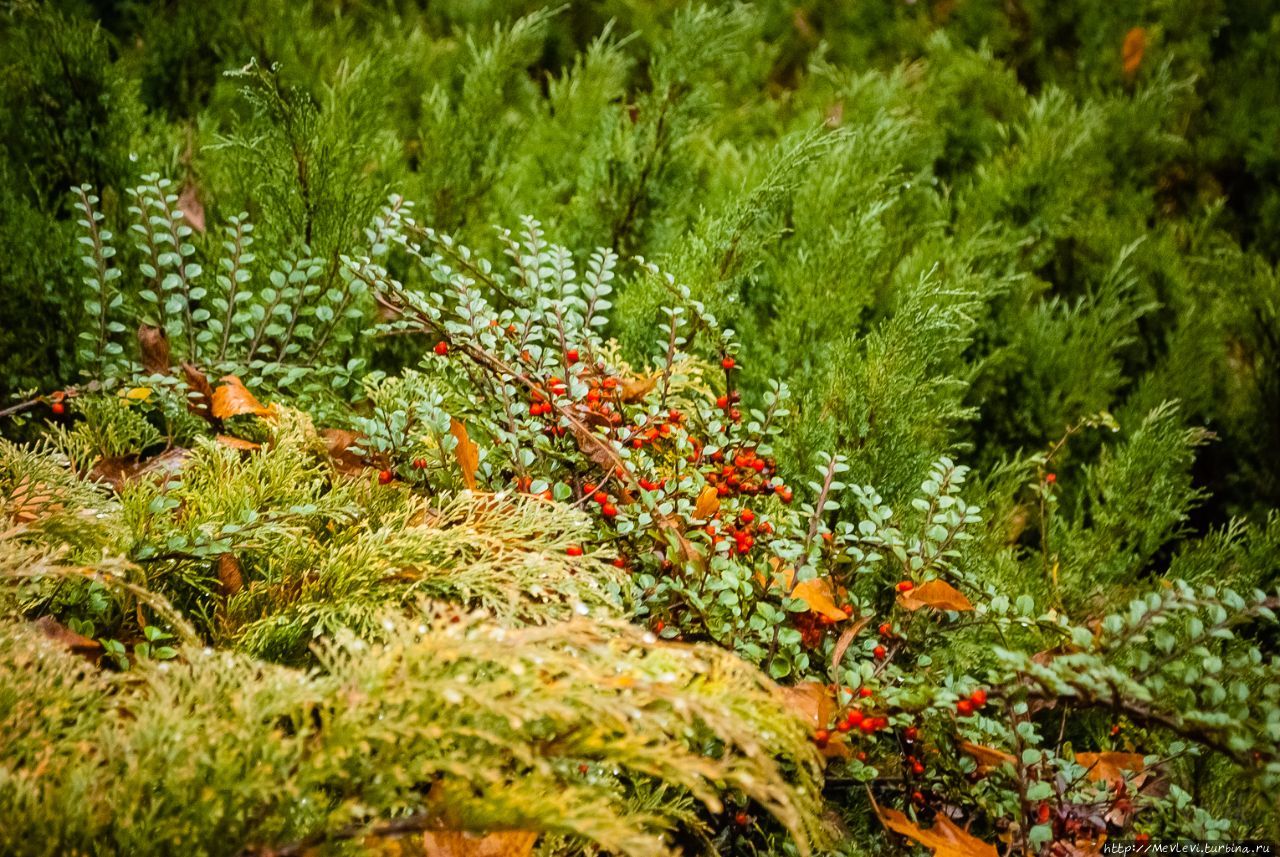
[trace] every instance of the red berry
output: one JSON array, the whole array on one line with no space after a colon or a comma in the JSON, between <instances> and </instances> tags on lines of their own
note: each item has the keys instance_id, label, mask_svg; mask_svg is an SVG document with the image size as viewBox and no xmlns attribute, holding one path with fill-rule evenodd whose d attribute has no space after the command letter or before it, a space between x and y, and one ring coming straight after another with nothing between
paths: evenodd
<instances>
[{"instance_id":1,"label":"red berry","mask_svg":"<svg viewBox=\"0 0 1280 857\"><path fill-rule=\"evenodd\" d=\"M60 402L55 402L51 404L50 408L53 414L60 416L65 414L66 408L64 403Z\"/></svg>"},{"instance_id":2,"label":"red berry","mask_svg":"<svg viewBox=\"0 0 1280 857\"><path fill-rule=\"evenodd\" d=\"M870 698L873 694L872 689L866 686L862 686L864 687L860 687L858 693L860 697L865 699Z\"/></svg>"},{"instance_id":3,"label":"red berry","mask_svg":"<svg viewBox=\"0 0 1280 857\"><path fill-rule=\"evenodd\" d=\"M914 587L914 583L909 580L903 580L896 585L896 590L901 593L905 593L911 591Z\"/></svg>"},{"instance_id":4,"label":"red berry","mask_svg":"<svg viewBox=\"0 0 1280 857\"><path fill-rule=\"evenodd\" d=\"M855 725L847 718L838 723L836 727L839 732L846 733L850 731Z\"/></svg>"},{"instance_id":5,"label":"red berry","mask_svg":"<svg viewBox=\"0 0 1280 857\"><path fill-rule=\"evenodd\" d=\"M601 514L608 518L612 518L618 516L618 508L612 503L604 503L601 508Z\"/></svg>"},{"instance_id":6,"label":"red berry","mask_svg":"<svg viewBox=\"0 0 1280 857\"><path fill-rule=\"evenodd\" d=\"M892 627L890 623L882 623L878 629L880 635L886 637L892 637Z\"/></svg>"},{"instance_id":7,"label":"red berry","mask_svg":"<svg viewBox=\"0 0 1280 857\"><path fill-rule=\"evenodd\" d=\"M956 703L957 712L961 716L968 716L973 713L973 704L967 699L962 699Z\"/></svg>"},{"instance_id":8,"label":"red berry","mask_svg":"<svg viewBox=\"0 0 1280 857\"><path fill-rule=\"evenodd\" d=\"M913 801L917 803L923 804L925 799L923 794L919 791L914 791L912 795Z\"/></svg>"},{"instance_id":9,"label":"red berry","mask_svg":"<svg viewBox=\"0 0 1280 857\"><path fill-rule=\"evenodd\" d=\"M380 472L378 478L380 483L384 485L388 484L393 481L394 475L390 469L385 469Z\"/></svg>"},{"instance_id":10,"label":"red berry","mask_svg":"<svg viewBox=\"0 0 1280 857\"><path fill-rule=\"evenodd\" d=\"M626 561L624 557L620 556L614 559L611 564L616 567L621 569L626 567Z\"/></svg>"},{"instance_id":11,"label":"red berry","mask_svg":"<svg viewBox=\"0 0 1280 857\"><path fill-rule=\"evenodd\" d=\"M447 354L449 349L448 343L444 341L439 341L434 347L434 352L438 355L443 356Z\"/></svg>"},{"instance_id":12,"label":"red berry","mask_svg":"<svg viewBox=\"0 0 1280 857\"><path fill-rule=\"evenodd\" d=\"M596 484L587 482L582 484L582 495L587 496L594 494L597 488Z\"/></svg>"},{"instance_id":13,"label":"red berry","mask_svg":"<svg viewBox=\"0 0 1280 857\"><path fill-rule=\"evenodd\" d=\"M827 729L819 729L814 732L813 739L816 745L821 748L826 746L828 743L831 735Z\"/></svg>"},{"instance_id":14,"label":"red berry","mask_svg":"<svg viewBox=\"0 0 1280 857\"><path fill-rule=\"evenodd\" d=\"M654 631L660 633L665 629L665 623L661 620L657 620L654 625Z\"/></svg>"},{"instance_id":15,"label":"red berry","mask_svg":"<svg viewBox=\"0 0 1280 857\"><path fill-rule=\"evenodd\" d=\"M919 775L923 774L925 769L923 765L919 761L915 761L911 766L911 770L915 775Z\"/></svg>"},{"instance_id":16,"label":"red berry","mask_svg":"<svg viewBox=\"0 0 1280 857\"><path fill-rule=\"evenodd\" d=\"M568 349L565 355L567 364L573 364L579 361L579 353L577 349Z\"/></svg>"},{"instance_id":17,"label":"red berry","mask_svg":"<svg viewBox=\"0 0 1280 857\"><path fill-rule=\"evenodd\" d=\"M578 557L582 556L584 552L582 547L577 545L571 545L566 548L567 555L574 557Z\"/></svg>"},{"instance_id":18,"label":"red berry","mask_svg":"<svg viewBox=\"0 0 1280 857\"><path fill-rule=\"evenodd\" d=\"M782 487L777 493L780 500L785 504L791 504L793 497L793 492L788 488Z\"/></svg>"},{"instance_id":19,"label":"red berry","mask_svg":"<svg viewBox=\"0 0 1280 857\"><path fill-rule=\"evenodd\" d=\"M593 496L592 500L598 504L605 504L608 500L608 495L603 491L597 491Z\"/></svg>"},{"instance_id":20,"label":"red berry","mask_svg":"<svg viewBox=\"0 0 1280 857\"><path fill-rule=\"evenodd\" d=\"M1039 823L1043 824L1049 821L1050 813L1050 808L1048 802L1041 802L1037 811L1037 818Z\"/></svg>"},{"instance_id":21,"label":"red berry","mask_svg":"<svg viewBox=\"0 0 1280 857\"><path fill-rule=\"evenodd\" d=\"M886 648L882 645L878 645L873 649L873 654L876 659L885 659L887 652Z\"/></svg>"},{"instance_id":22,"label":"red berry","mask_svg":"<svg viewBox=\"0 0 1280 857\"><path fill-rule=\"evenodd\" d=\"M728 406L728 400L727 396L721 396L716 399L716 406L721 409L726 409Z\"/></svg>"},{"instance_id":23,"label":"red berry","mask_svg":"<svg viewBox=\"0 0 1280 857\"><path fill-rule=\"evenodd\" d=\"M722 368L726 370L732 370L736 364L734 358L730 357L725 357L721 362Z\"/></svg>"},{"instance_id":24,"label":"red berry","mask_svg":"<svg viewBox=\"0 0 1280 857\"><path fill-rule=\"evenodd\" d=\"M749 509L745 509L739 514L739 519L742 524L747 525L751 524L755 519L755 515L753 511Z\"/></svg>"},{"instance_id":25,"label":"red berry","mask_svg":"<svg viewBox=\"0 0 1280 857\"><path fill-rule=\"evenodd\" d=\"M583 775L587 774L589 770L588 764L582 763L578 767L578 772Z\"/></svg>"},{"instance_id":26,"label":"red berry","mask_svg":"<svg viewBox=\"0 0 1280 857\"><path fill-rule=\"evenodd\" d=\"M746 827L749 823L749 816L744 812L738 812L734 818L735 824L741 827Z\"/></svg>"},{"instance_id":27,"label":"red berry","mask_svg":"<svg viewBox=\"0 0 1280 857\"><path fill-rule=\"evenodd\" d=\"M904 738L908 741L915 741L918 736L918 729L914 726L909 726L904 731Z\"/></svg>"},{"instance_id":28,"label":"red berry","mask_svg":"<svg viewBox=\"0 0 1280 857\"><path fill-rule=\"evenodd\" d=\"M865 734L872 734L878 729L878 719L873 717L871 718L865 718L859 723L857 725L861 732Z\"/></svg>"},{"instance_id":29,"label":"red berry","mask_svg":"<svg viewBox=\"0 0 1280 857\"><path fill-rule=\"evenodd\" d=\"M846 604L841 608L843 612L847 618L852 616L854 612L854 607L850 604Z\"/></svg>"},{"instance_id":30,"label":"red berry","mask_svg":"<svg viewBox=\"0 0 1280 857\"><path fill-rule=\"evenodd\" d=\"M1056 483L1057 478L1055 473L1050 472L1046 474L1045 479L1046 484L1052 484Z\"/></svg>"},{"instance_id":31,"label":"red berry","mask_svg":"<svg viewBox=\"0 0 1280 857\"><path fill-rule=\"evenodd\" d=\"M975 708L979 708L985 705L987 701L987 692L983 689L980 688L972 693L969 698Z\"/></svg>"}]
</instances>

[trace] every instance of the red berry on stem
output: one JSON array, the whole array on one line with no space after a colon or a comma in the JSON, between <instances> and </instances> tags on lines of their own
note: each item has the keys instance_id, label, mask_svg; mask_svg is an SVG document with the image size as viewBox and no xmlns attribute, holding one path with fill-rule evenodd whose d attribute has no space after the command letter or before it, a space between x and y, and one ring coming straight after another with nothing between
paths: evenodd
<instances>
[{"instance_id":1,"label":"red berry on stem","mask_svg":"<svg viewBox=\"0 0 1280 857\"><path fill-rule=\"evenodd\" d=\"M434 346L434 352L438 355L443 356L447 354L449 349L448 343L442 340Z\"/></svg>"},{"instance_id":2,"label":"red berry on stem","mask_svg":"<svg viewBox=\"0 0 1280 857\"><path fill-rule=\"evenodd\" d=\"M985 705L987 701L987 692L983 689L980 688L972 693L969 698L975 708L979 708Z\"/></svg>"},{"instance_id":3,"label":"red berry on stem","mask_svg":"<svg viewBox=\"0 0 1280 857\"><path fill-rule=\"evenodd\" d=\"M384 485L388 484L393 480L394 476L393 472L389 469L383 469L378 476L379 482Z\"/></svg>"},{"instance_id":4,"label":"red berry on stem","mask_svg":"<svg viewBox=\"0 0 1280 857\"><path fill-rule=\"evenodd\" d=\"M736 824L741 827L746 827L749 823L749 816L744 812L738 812L734 818Z\"/></svg>"},{"instance_id":5,"label":"red berry on stem","mask_svg":"<svg viewBox=\"0 0 1280 857\"><path fill-rule=\"evenodd\" d=\"M892 627L890 623L882 623L878 629L880 635L886 637L892 637Z\"/></svg>"},{"instance_id":6,"label":"red berry on stem","mask_svg":"<svg viewBox=\"0 0 1280 857\"><path fill-rule=\"evenodd\" d=\"M749 509L745 509L739 514L739 519L742 524L749 525L755 520L755 515L753 511Z\"/></svg>"},{"instance_id":7,"label":"red berry on stem","mask_svg":"<svg viewBox=\"0 0 1280 857\"><path fill-rule=\"evenodd\" d=\"M573 364L579 361L579 353L577 349L568 349L565 355L567 364Z\"/></svg>"},{"instance_id":8,"label":"red berry on stem","mask_svg":"<svg viewBox=\"0 0 1280 857\"><path fill-rule=\"evenodd\" d=\"M904 738L908 741L915 741L918 736L918 729L914 726L909 726L904 731Z\"/></svg>"},{"instance_id":9,"label":"red berry on stem","mask_svg":"<svg viewBox=\"0 0 1280 857\"><path fill-rule=\"evenodd\" d=\"M814 732L813 739L816 745L821 748L826 746L830 739L830 734L828 730L824 729L819 729Z\"/></svg>"},{"instance_id":10,"label":"red berry on stem","mask_svg":"<svg viewBox=\"0 0 1280 857\"><path fill-rule=\"evenodd\" d=\"M912 764L911 768L912 772L916 775L920 775L924 773L925 767L919 762L917 761Z\"/></svg>"},{"instance_id":11,"label":"red berry on stem","mask_svg":"<svg viewBox=\"0 0 1280 857\"><path fill-rule=\"evenodd\" d=\"M53 414L59 416L65 414L66 408L64 403L60 402L55 402L51 404L50 408Z\"/></svg>"},{"instance_id":12,"label":"red berry on stem","mask_svg":"<svg viewBox=\"0 0 1280 857\"><path fill-rule=\"evenodd\" d=\"M962 699L956 703L957 712L961 716L967 716L973 713L973 704L967 699Z\"/></svg>"},{"instance_id":13,"label":"red berry on stem","mask_svg":"<svg viewBox=\"0 0 1280 857\"><path fill-rule=\"evenodd\" d=\"M566 548L567 555L574 557L578 557L582 556L584 552L582 547L577 545L571 545Z\"/></svg>"},{"instance_id":14,"label":"red berry on stem","mask_svg":"<svg viewBox=\"0 0 1280 857\"><path fill-rule=\"evenodd\" d=\"M886 648L882 645L877 645L873 650L873 654L876 659L885 659L887 652Z\"/></svg>"},{"instance_id":15,"label":"red berry on stem","mask_svg":"<svg viewBox=\"0 0 1280 857\"><path fill-rule=\"evenodd\" d=\"M1045 479L1046 484L1052 484L1056 483L1057 478L1055 473L1050 472L1046 474Z\"/></svg>"},{"instance_id":16,"label":"red berry on stem","mask_svg":"<svg viewBox=\"0 0 1280 857\"><path fill-rule=\"evenodd\" d=\"M914 589L914 583L909 580L903 580L896 585L896 590L901 593L905 593Z\"/></svg>"},{"instance_id":17,"label":"red berry on stem","mask_svg":"<svg viewBox=\"0 0 1280 857\"><path fill-rule=\"evenodd\" d=\"M604 503L601 508L601 514L608 518L612 518L618 516L618 508L612 503Z\"/></svg>"},{"instance_id":18,"label":"red berry on stem","mask_svg":"<svg viewBox=\"0 0 1280 857\"><path fill-rule=\"evenodd\" d=\"M724 357L721 362L722 368L726 370L732 370L737 365L733 357Z\"/></svg>"},{"instance_id":19,"label":"red berry on stem","mask_svg":"<svg viewBox=\"0 0 1280 857\"><path fill-rule=\"evenodd\" d=\"M866 686L860 687L858 693L861 698L870 698L873 694L872 689Z\"/></svg>"}]
</instances>

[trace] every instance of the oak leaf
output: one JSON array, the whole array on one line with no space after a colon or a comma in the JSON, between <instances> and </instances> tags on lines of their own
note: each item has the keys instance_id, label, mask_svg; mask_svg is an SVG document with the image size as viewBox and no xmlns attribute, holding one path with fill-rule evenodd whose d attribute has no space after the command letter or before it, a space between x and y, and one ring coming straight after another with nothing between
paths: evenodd
<instances>
[{"instance_id":1,"label":"oak leaf","mask_svg":"<svg viewBox=\"0 0 1280 857\"><path fill-rule=\"evenodd\" d=\"M465 424L456 419L451 419L450 431L457 441L455 456L460 468L464 484L469 489L474 491L477 486L476 477L479 461L478 446L470 440Z\"/></svg>"},{"instance_id":2,"label":"oak leaf","mask_svg":"<svg viewBox=\"0 0 1280 857\"><path fill-rule=\"evenodd\" d=\"M926 606L940 610L965 612L973 611L974 607L968 598L948 583L940 579L936 579L924 583L898 596L898 604L908 611L915 611Z\"/></svg>"},{"instance_id":3,"label":"oak leaf","mask_svg":"<svg viewBox=\"0 0 1280 857\"><path fill-rule=\"evenodd\" d=\"M213 416L219 419L228 419L232 417L249 414L263 417L273 414L272 410L262 404L236 375L227 375L220 379L221 385L213 391Z\"/></svg>"},{"instance_id":4,"label":"oak leaf","mask_svg":"<svg viewBox=\"0 0 1280 857\"><path fill-rule=\"evenodd\" d=\"M876 812L885 827L931 849L936 857L997 857L998 852L995 846L982 841L961 828L943 814L938 814L932 827L928 829L921 828L896 809L877 807Z\"/></svg>"}]
</instances>

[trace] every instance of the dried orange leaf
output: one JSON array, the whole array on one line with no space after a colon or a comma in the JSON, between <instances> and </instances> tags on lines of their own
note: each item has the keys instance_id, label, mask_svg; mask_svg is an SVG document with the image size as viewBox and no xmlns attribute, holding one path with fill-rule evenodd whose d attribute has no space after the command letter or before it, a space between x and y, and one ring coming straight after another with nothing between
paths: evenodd
<instances>
[{"instance_id":1,"label":"dried orange leaf","mask_svg":"<svg viewBox=\"0 0 1280 857\"><path fill-rule=\"evenodd\" d=\"M207 420L212 420L212 408L213 390L205 373L192 363L184 361L181 365L188 385L192 394L188 396L188 408L194 413Z\"/></svg>"},{"instance_id":2,"label":"dried orange leaf","mask_svg":"<svg viewBox=\"0 0 1280 857\"><path fill-rule=\"evenodd\" d=\"M1126 33L1122 48L1122 68L1125 75L1131 77L1136 73L1142 62L1147 44L1146 32L1143 27L1133 27Z\"/></svg>"},{"instance_id":3,"label":"dried orange leaf","mask_svg":"<svg viewBox=\"0 0 1280 857\"><path fill-rule=\"evenodd\" d=\"M870 620L870 615L858 619L855 623L844 630L838 639L832 653L831 664L831 672L835 675L849 647L858 634L866 627Z\"/></svg>"},{"instance_id":4,"label":"dried orange leaf","mask_svg":"<svg viewBox=\"0 0 1280 857\"><path fill-rule=\"evenodd\" d=\"M215 439L219 444L229 448L244 451L253 451L261 449L261 444L224 434L218 434Z\"/></svg>"},{"instance_id":5,"label":"dried orange leaf","mask_svg":"<svg viewBox=\"0 0 1280 857\"><path fill-rule=\"evenodd\" d=\"M933 826L927 830L921 828L897 810L877 806L876 811L885 827L933 850L935 857L997 857L998 852L994 845L989 844L971 835L942 814L937 815Z\"/></svg>"},{"instance_id":6,"label":"dried orange leaf","mask_svg":"<svg viewBox=\"0 0 1280 857\"><path fill-rule=\"evenodd\" d=\"M247 414L266 416L273 412L261 403L236 375L228 375L220 379L221 385L213 392L213 415L220 420Z\"/></svg>"},{"instance_id":7,"label":"dried orange leaf","mask_svg":"<svg viewBox=\"0 0 1280 857\"><path fill-rule=\"evenodd\" d=\"M791 597L803 601L811 612L817 613L827 618L838 621L847 618L845 613L836 605L828 581L824 578L815 578L797 583L791 593Z\"/></svg>"},{"instance_id":8,"label":"dried orange leaf","mask_svg":"<svg viewBox=\"0 0 1280 857\"><path fill-rule=\"evenodd\" d=\"M457 440L455 455L459 465L464 483L468 489L475 490L477 486L476 477L479 460L478 446L470 440L465 424L456 419L451 419L450 432Z\"/></svg>"},{"instance_id":9,"label":"dried orange leaf","mask_svg":"<svg viewBox=\"0 0 1280 857\"><path fill-rule=\"evenodd\" d=\"M44 616L35 621L36 628L47 638L63 646L73 653L79 655L89 657L99 654L102 649L101 643L78 633L62 624L50 616Z\"/></svg>"},{"instance_id":10,"label":"dried orange leaf","mask_svg":"<svg viewBox=\"0 0 1280 857\"><path fill-rule=\"evenodd\" d=\"M1075 761L1088 769L1087 779L1094 782L1105 781L1114 788L1124 783L1126 772L1141 774L1144 769L1144 758L1141 754L1121 752L1101 752L1097 753L1075 753Z\"/></svg>"},{"instance_id":11,"label":"dried orange leaf","mask_svg":"<svg viewBox=\"0 0 1280 857\"><path fill-rule=\"evenodd\" d=\"M506 831L480 835L457 831L431 831L424 834L423 843L427 857L529 857L539 834L529 831Z\"/></svg>"},{"instance_id":12,"label":"dried orange leaf","mask_svg":"<svg viewBox=\"0 0 1280 857\"><path fill-rule=\"evenodd\" d=\"M705 486L698 496L693 514L694 519L705 520L713 516L720 509L720 501L717 489L713 486Z\"/></svg>"},{"instance_id":13,"label":"dried orange leaf","mask_svg":"<svg viewBox=\"0 0 1280 857\"><path fill-rule=\"evenodd\" d=\"M791 686L779 688L785 707L803 719L811 729L827 728L835 711L835 696L830 686L814 682L804 682Z\"/></svg>"},{"instance_id":14,"label":"dried orange leaf","mask_svg":"<svg viewBox=\"0 0 1280 857\"><path fill-rule=\"evenodd\" d=\"M974 757L978 764L978 770L982 772L997 767L1006 762L1014 763L1015 759L1012 755L999 750L970 742L964 741L959 744L961 750Z\"/></svg>"},{"instance_id":15,"label":"dried orange leaf","mask_svg":"<svg viewBox=\"0 0 1280 857\"><path fill-rule=\"evenodd\" d=\"M233 553L224 553L219 556L217 567L217 574L222 592L227 595L233 595L239 592L243 587L243 578L240 563Z\"/></svg>"},{"instance_id":16,"label":"dried orange leaf","mask_svg":"<svg viewBox=\"0 0 1280 857\"><path fill-rule=\"evenodd\" d=\"M141 362L147 374L169 374L170 364L170 346L164 331L160 328L144 324L138 327L137 336L141 351Z\"/></svg>"},{"instance_id":17,"label":"dried orange leaf","mask_svg":"<svg viewBox=\"0 0 1280 857\"><path fill-rule=\"evenodd\" d=\"M643 400L656 386L658 375L649 376L624 380L621 385L619 393L623 403L637 403Z\"/></svg>"},{"instance_id":18,"label":"dried orange leaf","mask_svg":"<svg viewBox=\"0 0 1280 857\"><path fill-rule=\"evenodd\" d=\"M946 582L940 579L926 582L898 596L898 604L907 610L914 611L926 606L936 609L965 612L972 611L974 607L967 597Z\"/></svg>"}]
</instances>

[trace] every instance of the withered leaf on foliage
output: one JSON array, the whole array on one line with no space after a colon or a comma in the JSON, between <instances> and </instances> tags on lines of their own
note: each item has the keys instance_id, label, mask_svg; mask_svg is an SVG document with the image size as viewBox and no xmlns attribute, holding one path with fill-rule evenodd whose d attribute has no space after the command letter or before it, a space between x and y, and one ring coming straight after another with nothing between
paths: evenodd
<instances>
[{"instance_id":1,"label":"withered leaf on foliage","mask_svg":"<svg viewBox=\"0 0 1280 857\"><path fill-rule=\"evenodd\" d=\"M811 729L826 728L831 721L836 706L834 693L830 686L810 681L779 688L785 707L802 718Z\"/></svg>"},{"instance_id":2,"label":"withered leaf on foliage","mask_svg":"<svg viewBox=\"0 0 1280 857\"><path fill-rule=\"evenodd\" d=\"M243 577L240 563L233 553L224 553L219 556L217 564L217 575L222 593L229 596L237 594L243 587Z\"/></svg>"},{"instance_id":3,"label":"withered leaf on foliage","mask_svg":"<svg viewBox=\"0 0 1280 857\"><path fill-rule=\"evenodd\" d=\"M913 589L898 596L898 604L908 611L914 611L927 606L935 609L964 612L971 611L975 608L968 598L948 583L940 579L936 579L921 584Z\"/></svg>"},{"instance_id":4,"label":"withered leaf on foliage","mask_svg":"<svg viewBox=\"0 0 1280 857\"><path fill-rule=\"evenodd\" d=\"M354 476L360 474L365 467L365 463L359 454L350 449L357 444L360 438L357 433L347 430L330 428L322 430L319 435L324 442L333 464L338 473L345 476Z\"/></svg>"},{"instance_id":5,"label":"withered leaf on foliage","mask_svg":"<svg viewBox=\"0 0 1280 857\"><path fill-rule=\"evenodd\" d=\"M479 454L477 445L470 440L465 424L456 419L451 419L450 431L457 441L455 456L460 468L464 484L469 490L475 490L477 486L476 475L479 462Z\"/></svg>"},{"instance_id":6,"label":"withered leaf on foliage","mask_svg":"<svg viewBox=\"0 0 1280 857\"><path fill-rule=\"evenodd\" d=\"M273 410L263 405L236 375L227 375L220 379L220 386L214 390L212 398L212 415L219 419L228 419L232 417L249 414L264 417L272 414Z\"/></svg>"},{"instance_id":7,"label":"withered leaf on foliage","mask_svg":"<svg viewBox=\"0 0 1280 857\"><path fill-rule=\"evenodd\" d=\"M199 198L198 191L194 184L189 183L184 186L178 200L178 208L192 229L201 234L206 232L205 208Z\"/></svg>"},{"instance_id":8,"label":"withered leaf on foliage","mask_svg":"<svg viewBox=\"0 0 1280 857\"><path fill-rule=\"evenodd\" d=\"M529 831L505 831L480 835L457 831L430 831L424 834L423 843L427 857L529 857L539 834Z\"/></svg>"},{"instance_id":9,"label":"withered leaf on foliage","mask_svg":"<svg viewBox=\"0 0 1280 857\"><path fill-rule=\"evenodd\" d=\"M216 441L221 445L233 449L244 451L255 451L261 449L261 444L224 434L217 434Z\"/></svg>"},{"instance_id":10,"label":"withered leaf on foliage","mask_svg":"<svg viewBox=\"0 0 1280 857\"><path fill-rule=\"evenodd\" d=\"M838 639L832 653L831 668L833 675L837 672L845 654L855 638L866 626L870 620L870 615L860 618L850 626L846 628Z\"/></svg>"},{"instance_id":11,"label":"withered leaf on foliage","mask_svg":"<svg viewBox=\"0 0 1280 857\"><path fill-rule=\"evenodd\" d=\"M720 500L716 487L708 485L702 489L697 498L695 505L693 517L698 520L707 520L720 509Z\"/></svg>"},{"instance_id":12,"label":"withered leaf on foliage","mask_svg":"<svg viewBox=\"0 0 1280 857\"><path fill-rule=\"evenodd\" d=\"M188 396L188 406L191 412L211 423L216 422L212 412L212 405L214 393L206 375L200 368L189 362L183 361L181 365L186 380L193 394Z\"/></svg>"},{"instance_id":13,"label":"withered leaf on foliage","mask_svg":"<svg viewBox=\"0 0 1280 857\"><path fill-rule=\"evenodd\" d=\"M784 566L779 557L772 557L770 561L775 569L772 581L767 581L762 574L757 574L757 579L763 586L780 588L784 592L790 591L789 597L804 602L810 611L834 621L844 620L849 617L835 604L835 596L826 578L815 578L793 584L795 573L794 569Z\"/></svg>"},{"instance_id":14,"label":"withered leaf on foliage","mask_svg":"<svg viewBox=\"0 0 1280 857\"><path fill-rule=\"evenodd\" d=\"M657 375L626 379L620 385L619 396L624 403L633 404L642 401L655 387L658 379Z\"/></svg>"},{"instance_id":15,"label":"withered leaf on foliage","mask_svg":"<svg viewBox=\"0 0 1280 857\"><path fill-rule=\"evenodd\" d=\"M1134 783L1139 786L1146 777L1144 771L1144 758L1141 754L1122 752L1105 752L1089 753L1075 753L1075 761L1088 769L1087 778L1092 782L1106 781L1113 789L1125 783L1125 772L1135 774Z\"/></svg>"},{"instance_id":16,"label":"withered leaf on foliage","mask_svg":"<svg viewBox=\"0 0 1280 857\"><path fill-rule=\"evenodd\" d=\"M1000 750L963 740L959 745L961 750L975 758L979 772L983 773L1006 762L1015 763L1015 757Z\"/></svg>"},{"instance_id":17,"label":"withered leaf on foliage","mask_svg":"<svg viewBox=\"0 0 1280 857\"><path fill-rule=\"evenodd\" d=\"M1133 76L1139 68L1144 57L1147 41L1145 28L1139 26L1131 28L1125 35L1122 48L1122 68L1125 75L1129 77Z\"/></svg>"},{"instance_id":18,"label":"withered leaf on foliage","mask_svg":"<svg viewBox=\"0 0 1280 857\"><path fill-rule=\"evenodd\" d=\"M170 346L167 337L161 328L144 324L139 326L137 336L141 352L141 362L145 371L149 374L168 374L171 366Z\"/></svg>"},{"instance_id":19,"label":"withered leaf on foliage","mask_svg":"<svg viewBox=\"0 0 1280 857\"><path fill-rule=\"evenodd\" d=\"M933 850L935 857L997 857L998 852L994 845L985 842L973 836L942 814L936 816L932 828L922 829L899 811L890 808L875 806L876 812L885 827Z\"/></svg>"},{"instance_id":20,"label":"withered leaf on foliage","mask_svg":"<svg viewBox=\"0 0 1280 857\"><path fill-rule=\"evenodd\" d=\"M179 447L174 447L154 457L140 460L134 457L99 459L92 467L87 476L92 481L103 481L118 491L127 483L137 479L151 477L165 483L180 471L190 454L189 450Z\"/></svg>"},{"instance_id":21,"label":"withered leaf on foliage","mask_svg":"<svg viewBox=\"0 0 1280 857\"><path fill-rule=\"evenodd\" d=\"M80 634L62 624L51 616L44 616L36 620L35 626L45 637L65 647L74 654L92 658L100 654L103 646L97 641Z\"/></svg>"}]
</instances>

